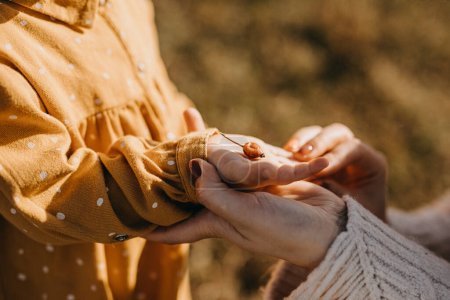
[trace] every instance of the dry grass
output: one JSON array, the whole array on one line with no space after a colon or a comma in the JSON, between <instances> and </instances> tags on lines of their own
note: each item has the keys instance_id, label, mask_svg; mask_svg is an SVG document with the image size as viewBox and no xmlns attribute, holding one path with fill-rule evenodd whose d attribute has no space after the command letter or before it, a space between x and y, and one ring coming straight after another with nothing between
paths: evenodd
<instances>
[{"instance_id":1,"label":"dry grass","mask_svg":"<svg viewBox=\"0 0 450 300\"><path fill-rule=\"evenodd\" d=\"M253 135L280 146L297 128L312 124L326 125L337 121L350 126L359 137L385 153L390 163L390 204L409 209L431 200L450 186L450 120L450 30L450 2L443 0L402 1L382 0L313 1L283 0L199 0L155 0L163 56L171 76L181 90L193 99L209 124L227 132ZM206 241L194 245L192 259L194 299L258 299L258 286L268 277L264 273L272 259L251 255L224 242Z\"/></svg>"}]
</instances>

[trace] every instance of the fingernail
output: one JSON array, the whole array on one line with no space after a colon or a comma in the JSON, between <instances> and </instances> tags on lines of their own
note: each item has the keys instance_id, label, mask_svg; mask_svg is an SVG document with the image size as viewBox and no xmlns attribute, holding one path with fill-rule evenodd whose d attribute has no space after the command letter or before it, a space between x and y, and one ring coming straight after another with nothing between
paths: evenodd
<instances>
[{"instance_id":1,"label":"fingernail","mask_svg":"<svg viewBox=\"0 0 450 300\"><path fill-rule=\"evenodd\" d=\"M300 145L296 142L292 142L290 143L286 146L286 150L293 152L297 152L299 149Z\"/></svg>"},{"instance_id":2,"label":"fingernail","mask_svg":"<svg viewBox=\"0 0 450 300\"><path fill-rule=\"evenodd\" d=\"M322 170L327 167L329 163L328 162L327 160L322 158L323 159L317 159L311 162L310 165L310 170L312 173L316 173Z\"/></svg>"},{"instance_id":3,"label":"fingernail","mask_svg":"<svg viewBox=\"0 0 450 300\"><path fill-rule=\"evenodd\" d=\"M189 163L189 167L194 180L194 181L200 177L202 173L202 172L199 161L195 160L191 160Z\"/></svg>"},{"instance_id":4,"label":"fingernail","mask_svg":"<svg viewBox=\"0 0 450 300\"><path fill-rule=\"evenodd\" d=\"M298 152L302 155L305 156L311 153L314 149L313 145L309 144L304 145Z\"/></svg>"}]
</instances>

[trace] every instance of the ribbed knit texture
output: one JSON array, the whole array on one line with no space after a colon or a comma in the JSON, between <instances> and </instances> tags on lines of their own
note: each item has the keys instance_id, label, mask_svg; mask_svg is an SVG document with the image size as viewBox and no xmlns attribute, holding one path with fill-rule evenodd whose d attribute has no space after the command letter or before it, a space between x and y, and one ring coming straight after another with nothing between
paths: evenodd
<instances>
[{"instance_id":1,"label":"ribbed knit texture","mask_svg":"<svg viewBox=\"0 0 450 300\"><path fill-rule=\"evenodd\" d=\"M325 258L319 266L308 276L307 280L298 286L287 299L422 299L450 299L450 265L444 260L436 256L426 249L403 236L385 224L349 197L345 197L348 209L348 218L347 229L338 236L330 248ZM276 286L273 284L267 288L266 299L278 299L275 297L269 297ZM276 278L271 281L276 281L280 278Z\"/></svg>"}]
</instances>

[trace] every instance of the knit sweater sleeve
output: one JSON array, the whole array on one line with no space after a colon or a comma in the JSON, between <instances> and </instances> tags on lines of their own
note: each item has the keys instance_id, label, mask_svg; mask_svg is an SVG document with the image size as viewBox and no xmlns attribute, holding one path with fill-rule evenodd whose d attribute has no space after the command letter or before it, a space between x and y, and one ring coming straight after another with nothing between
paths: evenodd
<instances>
[{"instance_id":1,"label":"knit sweater sleeve","mask_svg":"<svg viewBox=\"0 0 450 300\"><path fill-rule=\"evenodd\" d=\"M445 299L450 299L450 264L430 252L426 249L396 232L374 216L351 198L345 197L348 210L348 221L346 230L339 235L330 248L324 260L288 298L292 300L305 299Z\"/></svg>"},{"instance_id":2,"label":"knit sweater sleeve","mask_svg":"<svg viewBox=\"0 0 450 300\"><path fill-rule=\"evenodd\" d=\"M395 209L389 209L387 215L388 222L391 227L408 238L417 242L432 251L437 255L450 262L450 189L441 197L429 205L422 207L417 210L410 212L406 212Z\"/></svg>"}]
</instances>

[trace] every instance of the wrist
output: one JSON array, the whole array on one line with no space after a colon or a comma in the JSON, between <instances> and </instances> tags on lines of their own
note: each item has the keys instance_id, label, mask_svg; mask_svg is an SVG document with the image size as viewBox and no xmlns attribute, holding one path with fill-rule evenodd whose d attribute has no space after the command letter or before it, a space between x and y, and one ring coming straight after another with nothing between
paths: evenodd
<instances>
[{"instance_id":1,"label":"wrist","mask_svg":"<svg viewBox=\"0 0 450 300\"><path fill-rule=\"evenodd\" d=\"M215 132L215 133L209 136L206 142L207 142L208 147L210 145L216 145L220 144L222 138L219 132Z\"/></svg>"},{"instance_id":2,"label":"wrist","mask_svg":"<svg viewBox=\"0 0 450 300\"><path fill-rule=\"evenodd\" d=\"M345 203L342 208L336 214L334 220L326 219L323 223L321 227L324 231L322 234L323 240L319 243L319 247L315 248L313 247L311 252L312 254L310 259L307 264L303 265L310 272L316 268L323 261L327 254L329 249L336 239L342 232L346 231L347 221L348 221L347 208Z\"/></svg>"}]
</instances>

